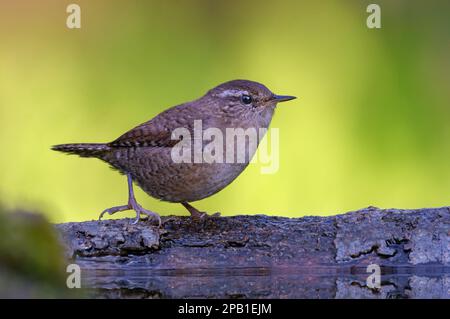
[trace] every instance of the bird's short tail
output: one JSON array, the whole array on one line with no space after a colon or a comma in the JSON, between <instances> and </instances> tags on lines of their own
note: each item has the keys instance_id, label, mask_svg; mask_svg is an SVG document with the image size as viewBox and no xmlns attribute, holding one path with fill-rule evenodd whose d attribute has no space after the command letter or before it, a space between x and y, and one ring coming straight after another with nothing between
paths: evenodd
<instances>
[{"instance_id":1,"label":"bird's short tail","mask_svg":"<svg viewBox=\"0 0 450 319\"><path fill-rule=\"evenodd\" d=\"M65 153L78 155L82 157L95 157L100 158L112 148L106 144L84 143L78 144L64 144L56 145L52 146L52 150L63 152Z\"/></svg>"}]
</instances>

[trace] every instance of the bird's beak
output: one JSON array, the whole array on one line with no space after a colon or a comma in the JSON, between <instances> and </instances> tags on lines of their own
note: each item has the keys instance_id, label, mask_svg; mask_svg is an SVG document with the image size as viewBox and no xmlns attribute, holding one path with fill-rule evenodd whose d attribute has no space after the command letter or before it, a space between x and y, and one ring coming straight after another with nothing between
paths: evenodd
<instances>
[{"instance_id":1,"label":"bird's beak","mask_svg":"<svg viewBox=\"0 0 450 319\"><path fill-rule=\"evenodd\" d=\"M297 98L295 96L281 95L273 95L273 100L277 102L283 102L295 99Z\"/></svg>"}]
</instances>

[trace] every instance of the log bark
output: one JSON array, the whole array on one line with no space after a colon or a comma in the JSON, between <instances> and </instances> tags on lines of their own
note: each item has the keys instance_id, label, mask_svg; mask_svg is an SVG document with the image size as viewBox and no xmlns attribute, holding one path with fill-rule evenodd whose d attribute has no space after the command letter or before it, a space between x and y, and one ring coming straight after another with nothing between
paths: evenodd
<instances>
[{"instance_id":1,"label":"log bark","mask_svg":"<svg viewBox=\"0 0 450 319\"><path fill-rule=\"evenodd\" d=\"M93 288L97 297L184 297L235 298L240 297L263 298L339 298L362 297L380 298L403 297L429 297L450 298L450 207L418 209L411 210L368 208L335 216L291 218L257 215L226 217L212 217L197 222L188 217L172 216L164 217L162 228L155 227L148 220L132 226L130 219L69 223L56 225L68 257L82 267L84 286ZM374 288L367 284L367 267L371 264L380 265L382 272L382 287Z\"/></svg>"}]
</instances>

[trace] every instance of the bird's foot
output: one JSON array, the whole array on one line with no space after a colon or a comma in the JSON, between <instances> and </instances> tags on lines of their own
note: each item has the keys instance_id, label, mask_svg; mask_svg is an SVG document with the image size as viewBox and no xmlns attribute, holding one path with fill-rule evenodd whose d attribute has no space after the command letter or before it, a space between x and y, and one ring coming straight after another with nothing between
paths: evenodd
<instances>
[{"instance_id":1,"label":"bird's foot","mask_svg":"<svg viewBox=\"0 0 450 319\"><path fill-rule=\"evenodd\" d=\"M117 206L113 207L103 210L98 219L100 221L107 212L110 215L112 215L118 212L123 211L129 210L132 208L128 205L123 205L121 206Z\"/></svg>"},{"instance_id":2,"label":"bird's foot","mask_svg":"<svg viewBox=\"0 0 450 319\"><path fill-rule=\"evenodd\" d=\"M158 227L161 227L162 222L161 221L161 217L155 212L145 209L140 205L136 202L134 207L133 208L136 212L136 220L131 224L137 224L140 220L140 215L142 214L146 215L150 219L156 220L158 223Z\"/></svg>"},{"instance_id":3,"label":"bird's foot","mask_svg":"<svg viewBox=\"0 0 450 319\"><path fill-rule=\"evenodd\" d=\"M221 215L221 213L220 212L216 212L211 214L209 214L206 212L198 212L201 214L200 217L201 218L216 217L220 217Z\"/></svg>"},{"instance_id":4,"label":"bird's foot","mask_svg":"<svg viewBox=\"0 0 450 319\"><path fill-rule=\"evenodd\" d=\"M128 205L117 206L106 209L100 214L99 219L100 221L104 215L104 214L109 213L107 214L112 215L118 212L129 210L134 210L136 213L136 218L134 222L132 223L133 225L138 223L140 219L141 214L147 215L150 219L155 219L158 223L158 227L162 226L161 225L161 220L160 215L156 213L145 209L139 204L134 200L130 200L128 204Z\"/></svg>"},{"instance_id":5,"label":"bird's foot","mask_svg":"<svg viewBox=\"0 0 450 319\"><path fill-rule=\"evenodd\" d=\"M194 220L203 220L212 217L220 217L220 212L217 212L212 214L208 214L207 212L198 211L194 213L191 213L191 218Z\"/></svg>"}]
</instances>

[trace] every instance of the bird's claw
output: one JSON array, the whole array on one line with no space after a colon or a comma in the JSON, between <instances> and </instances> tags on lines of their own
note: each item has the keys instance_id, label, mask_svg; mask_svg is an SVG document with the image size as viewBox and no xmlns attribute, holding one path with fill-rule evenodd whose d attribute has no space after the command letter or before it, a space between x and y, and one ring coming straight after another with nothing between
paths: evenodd
<instances>
[{"instance_id":1,"label":"bird's claw","mask_svg":"<svg viewBox=\"0 0 450 319\"><path fill-rule=\"evenodd\" d=\"M131 201L128 205L118 206L112 207L104 210L100 215L98 219L100 221L107 212L110 216L117 212L129 210L133 209L136 213L136 219L130 224L134 225L137 224L140 220L141 214L147 215L150 219L155 219L158 223L158 227L161 227L162 222L160 216L156 213L145 209L140 205L136 202Z\"/></svg>"},{"instance_id":2,"label":"bird's claw","mask_svg":"<svg viewBox=\"0 0 450 319\"><path fill-rule=\"evenodd\" d=\"M203 220L208 218L212 218L219 217L221 216L220 212L212 213L214 214L209 214L206 212L198 212L198 214L192 214L191 217L195 220Z\"/></svg>"},{"instance_id":3,"label":"bird's claw","mask_svg":"<svg viewBox=\"0 0 450 319\"><path fill-rule=\"evenodd\" d=\"M133 208L129 205L123 205L121 206L117 206L105 209L106 210L103 210L98 219L99 221L103 218L104 214L108 213L109 215L113 215L114 213L131 209Z\"/></svg>"},{"instance_id":4,"label":"bird's claw","mask_svg":"<svg viewBox=\"0 0 450 319\"><path fill-rule=\"evenodd\" d=\"M133 225L137 224L140 220L140 215L143 214L149 217L149 219L155 219L158 223L158 227L160 227L162 223L159 214L156 213L145 209L143 207L136 203L136 207L134 209L136 212L136 218L134 222L132 223Z\"/></svg>"}]
</instances>

